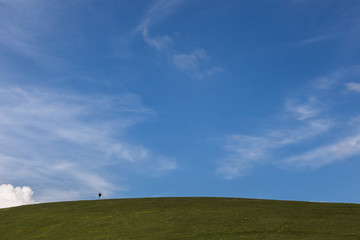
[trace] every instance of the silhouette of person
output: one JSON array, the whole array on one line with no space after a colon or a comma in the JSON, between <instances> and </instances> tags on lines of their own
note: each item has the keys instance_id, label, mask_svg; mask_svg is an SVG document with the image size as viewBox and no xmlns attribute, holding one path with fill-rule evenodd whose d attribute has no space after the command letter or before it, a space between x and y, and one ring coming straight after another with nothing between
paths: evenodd
<instances>
[{"instance_id":1,"label":"silhouette of person","mask_svg":"<svg viewBox=\"0 0 360 240\"><path fill-rule=\"evenodd\" d=\"M98 195L98 199L100 199L102 195L100 192Z\"/></svg>"}]
</instances>

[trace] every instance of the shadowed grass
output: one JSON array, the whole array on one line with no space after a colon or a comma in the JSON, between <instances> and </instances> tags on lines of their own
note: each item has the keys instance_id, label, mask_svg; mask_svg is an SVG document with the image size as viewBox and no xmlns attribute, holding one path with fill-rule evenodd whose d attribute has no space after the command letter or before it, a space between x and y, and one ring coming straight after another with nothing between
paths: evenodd
<instances>
[{"instance_id":1,"label":"shadowed grass","mask_svg":"<svg viewBox=\"0 0 360 240\"><path fill-rule=\"evenodd\" d=\"M314 239L318 240L345 239L360 239L360 205L277 201L245 199L217 198L149 198L145 199L123 199L50 203L24 206L6 209L0 209L0 239L22 240L27 239L45 240L67 239L96 239L100 240L115 239L147 239L151 240L172 239L216 239L220 240L247 239Z\"/></svg>"}]
</instances>

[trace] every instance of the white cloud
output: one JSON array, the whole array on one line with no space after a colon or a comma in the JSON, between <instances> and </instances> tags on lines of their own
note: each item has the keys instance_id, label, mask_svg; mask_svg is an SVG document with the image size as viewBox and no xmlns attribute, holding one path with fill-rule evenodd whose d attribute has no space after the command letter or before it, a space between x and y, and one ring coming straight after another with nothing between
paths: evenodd
<instances>
[{"instance_id":1,"label":"white cloud","mask_svg":"<svg viewBox=\"0 0 360 240\"><path fill-rule=\"evenodd\" d=\"M165 157L155 153L143 146L131 143L124 136L126 131L134 125L154 115L153 111L143 106L140 97L134 94L126 93L115 96L91 95L84 95L54 92L50 89L38 89L13 87L2 85L0 92L0 166L0 182L28 182L36 189L39 200L56 198L46 194L44 189L51 189L51 193L66 191L75 191L80 196L85 197L92 192L102 191L108 195L127 188L121 184L121 180L133 173L139 173L152 176L152 174L141 169L156 169L160 174L176 169L176 164L172 168L163 166L174 164L174 159ZM116 169L118 174L102 174L107 168ZM61 200L69 199L67 195L62 196L66 199L56 199ZM119 173L123 173L120 178ZM118 182L115 186L114 182Z\"/></svg>"},{"instance_id":2,"label":"white cloud","mask_svg":"<svg viewBox=\"0 0 360 240\"><path fill-rule=\"evenodd\" d=\"M161 20L170 14L181 4L187 1L188 0L155 0L152 5L147 11L142 21L139 25L138 28L142 29L147 28L151 25Z\"/></svg>"},{"instance_id":3,"label":"white cloud","mask_svg":"<svg viewBox=\"0 0 360 240\"><path fill-rule=\"evenodd\" d=\"M354 66L347 68L340 68L332 73L317 78L305 88L300 89L285 101L284 108L276 115L279 121L265 129L258 135L250 136L239 134L228 135L221 139L226 154L220 162L217 171L228 179L232 179L247 174L250 169L260 164L271 164L283 168L296 168L303 167L312 169L360 154L358 129L357 125L359 112L354 109L348 113L346 109L353 105L344 93L344 88L353 91L360 91L359 85L355 82L345 83L350 79L357 79L360 75L359 66Z\"/></svg>"},{"instance_id":4,"label":"white cloud","mask_svg":"<svg viewBox=\"0 0 360 240\"><path fill-rule=\"evenodd\" d=\"M26 186L20 187L15 187L15 188L10 184L4 184L0 185L0 208L5 208L23 205L30 204L34 204L35 202L33 198L34 193L31 188Z\"/></svg>"},{"instance_id":5,"label":"white cloud","mask_svg":"<svg viewBox=\"0 0 360 240\"><path fill-rule=\"evenodd\" d=\"M319 36L313 37L305 40L300 43L299 46L301 46L315 43L323 41L328 40L334 37L334 35L321 35Z\"/></svg>"},{"instance_id":6,"label":"white cloud","mask_svg":"<svg viewBox=\"0 0 360 240\"><path fill-rule=\"evenodd\" d=\"M289 126L271 130L260 136L232 135L228 136L223 140L224 144L224 148L227 154L221 161L217 173L221 174L227 179L233 179L247 174L251 168L259 164L272 163L276 151L283 149L287 147L293 146L316 137L328 131L334 124L328 120L312 120L293 126Z\"/></svg>"},{"instance_id":7,"label":"white cloud","mask_svg":"<svg viewBox=\"0 0 360 240\"><path fill-rule=\"evenodd\" d=\"M41 39L45 38L51 28L51 24L53 23L55 14L51 14L53 5L48 1L35 0L23 1L16 0L14 1L2 1L0 12L0 46L4 46L8 52L10 50L16 53L41 63L48 65L59 62L45 53L45 50L41 43L39 45Z\"/></svg>"},{"instance_id":8,"label":"white cloud","mask_svg":"<svg viewBox=\"0 0 360 240\"><path fill-rule=\"evenodd\" d=\"M169 48L172 43L173 42L171 37L164 35L166 36L159 36L151 37L147 28L144 28L143 30L143 34L144 40L148 45L154 47L158 50L163 50Z\"/></svg>"},{"instance_id":9,"label":"white cloud","mask_svg":"<svg viewBox=\"0 0 360 240\"><path fill-rule=\"evenodd\" d=\"M335 143L320 147L314 150L290 157L284 161L291 166L299 167L304 168L317 168L331 163L337 161L343 160L350 157L360 154L360 135L357 135L343 139L342 139Z\"/></svg>"},{"instance_id":10,"label":"white cloud","mask_svg":"<svg viewBox=\"0 0 360 240\"><path fill-rule=\"evenodd\" d=\"M315 98L314 97L310 97L303 103L299 103L297 99L293 99L289 100L286 104L286 110L292 114L294 114L294 117L298 120L305 120L316 117L319 113L320 109L321 108L317 106L320 105L319 101Z\"/></svg>"},{"instance_id":11,"label":"white cloud","mask_svg":"<svg viewBox=\"0 0 360 240\"><path fill-rule=\"evenodd\" d=\"M351 82L346 84L347 90L358 92L360 93L360 83Z\"/></svg>"},{"instance_id":12,"label":"white cloud","mask_svg":"<svg viewBox=\"0 0 360 240\"><path fill-rule=\"evenodd\" d=\"M350 79L357 79L360 75L360 68L359 64L354 66L348 67L347 68L341 67L339 68L335 71L329 74L315 78L312 85L315 89L323 90L324 91L328 91L335 88L344 83L343 81Z\"/></svg>"},{"instance_id":13,"label":"white cloud","mask_svg":"<svg viewBox=\"0 0 360 240\"><path fill-rule=\"evenodd\" d=\"M151 37L149 31L150 26L154 24L163 19L170 14L182 3L188 0L155 0L152 5L147 11L142 20L136 28L136 31L140 31L144 38L145 42L159 50L163 49L162 45L167 45L173 41L169 36L161 36Z\"/></svg>"},{"instance_id":14,"label":"white cloud","mask_svg":"<svg viewBox=\"0 0 360 240\"><path fill-rule=\"evenodd\" d=\"M206 52L202 49L199 49L189 54L176 54L174 57L174 63L176 67L182 70L187 71L197 71L199 68L199 61L200 61L207 58L207 56Z\"/></svg>"},{"instance_id":15,"label":"white cloud","mask_svg":"<svg viewBox=\"0 0 360 240\"><path fill-rule=\"evenodd\" d=\"M332 16L332 18L325 24L321 23L321 21L317 21L317 23L312 25L308 30L313 34L311 36L295 45L301 47L310 45L316 43L321 43L327 41L338 42L343 49L343 51L350 51L356 54L359 48L357 43L359 40L360 35L359 28L360 17L359 12L360 7L359 2L355 2L352 4L347 6L345 5L341 8L337 9L338 14ZM314 9L322 6L318 4L324 4L327 2L326 5L331 6L336 2L330 0L326 1L321 1L321 3L319 1L305 0L301 0L297 1L285 1L291 3L295 2L308 3L303 6Z\"/></svg>"},{"instance_id":16,"label":"white cloud","mask_svg":"<svg viewBox=\"0 0 360 240\"><path fill-rule=\"evenodd\" d=\"M204 67L205 63L209 58L205 50L203 49L198 49L188 54L175 54L173 57L173 62L176 68L185 72L191 75L201 79L223 71L224 70L218 67Z\"/></svg>"},{"instance_id":17,"label":"white cloud","mask_svg":"<svg viewBox=\"0 0 360 240\"><path fill-rule=\"evenodd\" d=\"M173 40L170 36L166 35L158 35L152 36L149 29L152 25L161 20L167 16L172 12L182 3L186 2L188 0L156 0L153 4L148 10L140 24L137 26L136 31L140 31L142 35L145 42L150 46L156 48L160 52L164 53L174 65L176 68L185 72L196 78L204 78L223 71L223 69L216 67L208 67L205 63L209 58L205 50L200 48L195 50L190 53L177 53L173 46Z\"/></svg>"}]
</instances>

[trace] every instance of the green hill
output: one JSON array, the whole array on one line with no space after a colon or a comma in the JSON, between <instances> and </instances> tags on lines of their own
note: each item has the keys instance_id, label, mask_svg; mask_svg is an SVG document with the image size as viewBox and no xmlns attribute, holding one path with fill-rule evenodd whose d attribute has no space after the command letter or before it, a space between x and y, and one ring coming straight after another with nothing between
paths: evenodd
<instances>
[{"instance_id":1,"label":"green hill","mask_svg":"<svg viewBox=\"0 0 360 240\"><path fill-rule=\"evenodd\" d=\"M360 205L354 204L343 204L296 202L263 200L220 198L148 198L146 199L122 199L87 201L48 203L4 209L0 209L0 239L25 240L88 239L97 239L101 240L124 239L128 240L137 239L159 240L164 239L207 239L229 240L242 239L314 239L318 240L345 239L360 239Z\"/></svg>"}]
</instances>

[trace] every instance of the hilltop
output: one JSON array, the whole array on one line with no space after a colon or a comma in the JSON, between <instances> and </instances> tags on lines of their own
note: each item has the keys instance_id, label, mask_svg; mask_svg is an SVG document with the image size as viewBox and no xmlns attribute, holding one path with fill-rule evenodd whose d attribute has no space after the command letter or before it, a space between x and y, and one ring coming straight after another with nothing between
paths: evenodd
<instances>
[{"instance_id":1,"label":"hilltop","mask_svg":"<svg viewBox=\"0 0 360 240\"><path fill-rule=\"evenodd\" d=\"M360 239L360 204L319 203L245 199L223 198L144 198L142 199L118 199L86 201L47 203L4 209L0 209L0 239L5 240L30 240L85 239L89 240L124 239L128 240L137 239L161 240L166 239L207 239L231 240L240 239L287 239L314 239L318 240L345 239Z\"/></svg>"}]
</instances>

